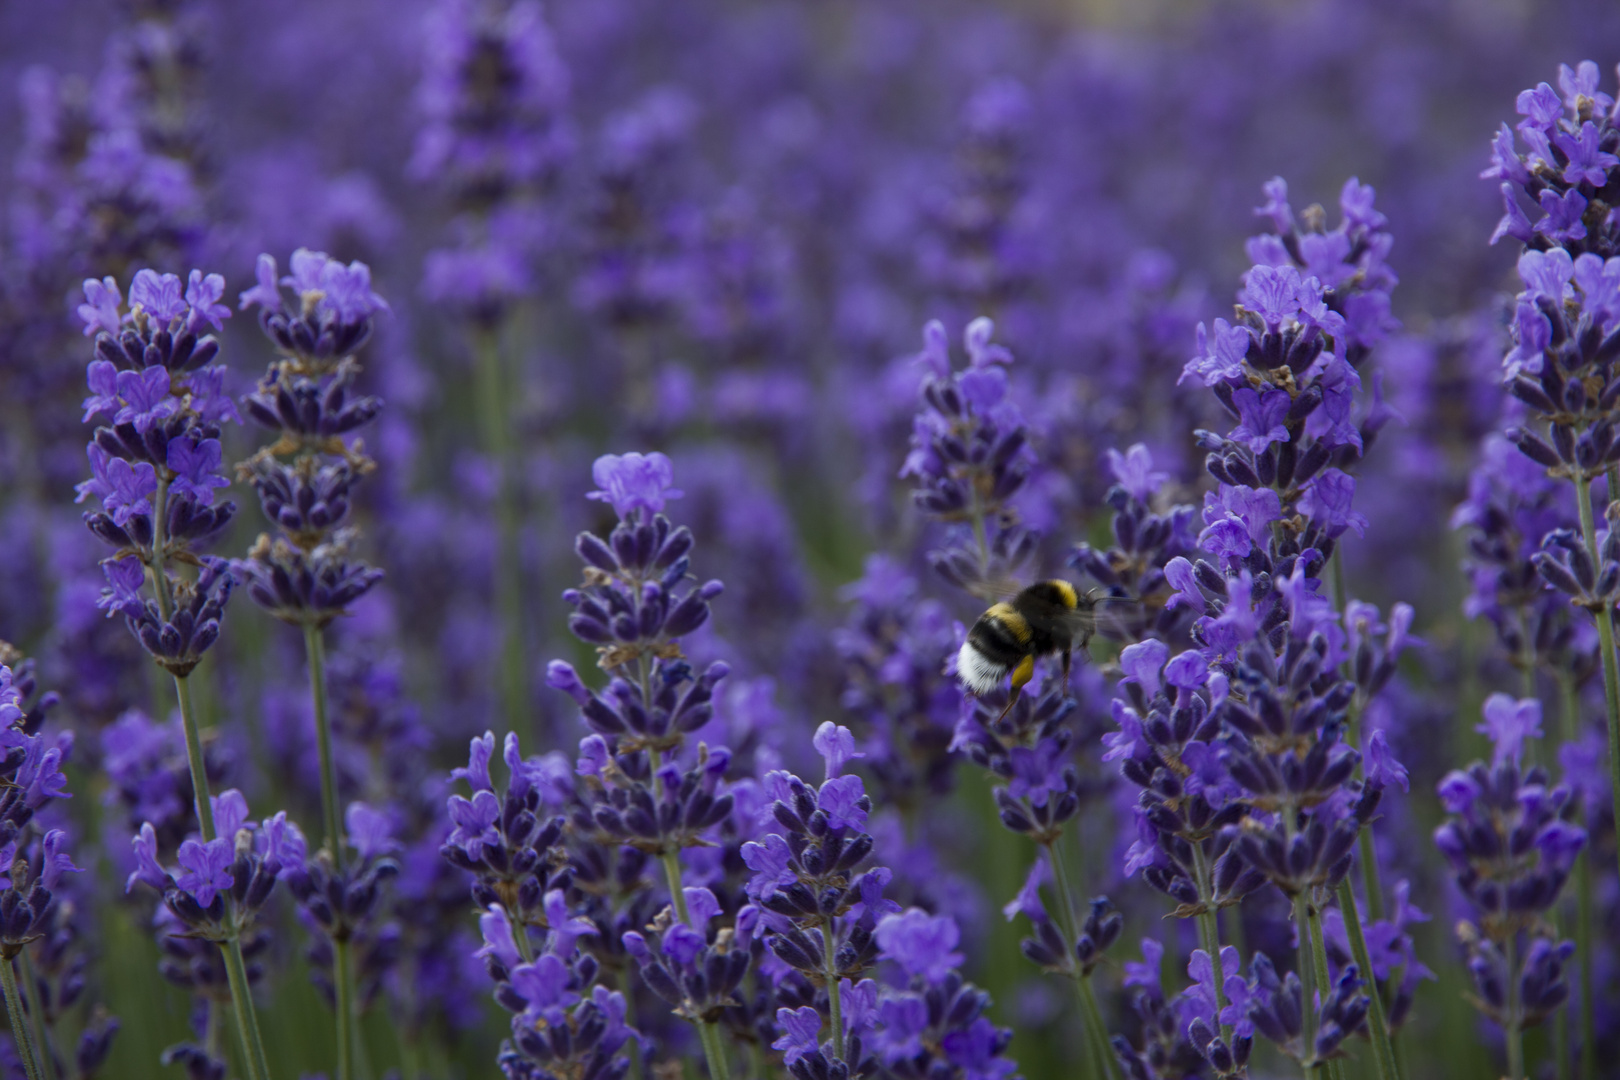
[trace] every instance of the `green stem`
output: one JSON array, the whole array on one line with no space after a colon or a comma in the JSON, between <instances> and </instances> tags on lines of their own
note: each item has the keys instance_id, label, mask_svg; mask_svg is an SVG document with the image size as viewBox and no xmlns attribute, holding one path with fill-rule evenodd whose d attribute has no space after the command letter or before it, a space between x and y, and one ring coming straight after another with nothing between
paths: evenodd
<instances>
[{"instance_id":1,"label":"green stem","mask_svg":"<svg viewBox=\"0 0 1620 1080\"><path fill-rule=\"evenodd\" d=\"M339 874L344 870L346 844L339 807L340 799L334 755L326 672L324 629L311 619L302 626L316 729L321 781L321 795L326 847ZM337 1048L337 1080L352 1080L356 1058L355 987L348 939L335 939L333 967Z\"/></svg>"},{"instance_id":2,"label":"green stem","mask_svg":"<svg viewBox=\"0 0 1620 1080\"><path fill-rule=\"evenodd\" d=\"M25 1013L11 958L0 958L0 980L3 984L7 1010L15 1043L22 1058L28 1080L44 1080L36 1046Z\"/></svg>"},{"instance_id":3,"label":"green stem","mask_svg":"<svg viewBox=\"0 0 1620 1080\"><path fill-rule=\"evenodd\" d=\"M829 1000L829 1017L834 1054L840 1061L845 1058L844 1035L842 1028L841 994L836 963L836 949L834 925L830 916L822 929L825 974Z\"/></svg>"},{"instance_id":4,"label":"green stem","mask_svg":"<svg viewBox=\"0 0 1620 1080\"><path fill-rule=\"evenodd\" d=\"M1342 536L1335 549L1335 556L1331 559L1336 608L1342 613L1346 610L1348 599L1343 558L1340 554L1343 544Z\"/></svg>"},{"instance_id":5,"label":"green stem","mask_svg":"<svg viewBox=\"0 0 1620 1080\"><path fill-rule=\"evenodd\" d=\"M21 984L29 1013L33 1021L34 1031L40 1051L41 1064L47 1080L58 1080L59 1070L50 1028L38 987L38 982L29 954L26 949L18 955L21 966Z\"/></svg>"},{"instance_id":6,"label":"green stem","mask_svg":"<svg viewBox=\"0 0 1620 1080\"><path fill-rule=\"evenodd\" d=\"M1370 956L1350 882L1347 877L1338 887L1338 898L1354 959L1370 989L1370 1004L1369 1019L1376 1064L1380 1080L1401 1080L1399 1066L1395 1057L1381 995L1376 985Z\"/></svg>"},{"instance_id":7,"label":"green stem","mask_svg":"<svg viewBox=\"0 0 1620 1080\"><path fill-rule=\"evenodd\" d=\"M729 1080L729 1072L717 1025L707 1021L696 1021L708 1066L711 1080ZM691 927L691 919L682 884L682 874L678 854L671 850L666 850L661 857L675 913L681 922ZM837 1028L837 987L834 983L829 989L829 995L833 1004L835 1032ZM655 752L655 769L658 756Z\"/></svg>"},{"instance_id":8,"label":"green stem","mask_svg":"<svg viewBox=\"0 0 1620 1080\"><path fill-rule=\"evenodd\" d=\"M1577 886L1577 911L1576 928L1577 954L1580 958L1580 1035L1581 1039L1580 1074L1582 1080L1597 1080L1594 988L1591 968L1593 933L1593 887L1590 852L1584 850L1580 855L1576 866Z\"/></svg>"},{"instance_id":9,"label":"green stem","mask_svg":"<svg viewBox=\"0 0 1620 1080\"><path fill-rule=\"evenodd\" d=\"M516 497L516 453L512 430L509 397L498 328L476 331L474 342L476 357L480 425L485 436L485 448L496 474L495 510L497 549L493 569L494 600L500 632L498 684L502 708L509 729L518 730L528 714L528 693L525 666L524 613L518 511Z\"/></svg>"},{"instance_id":10,"label":"green stem","mask_svg":"<svg viewBox=\"0 0 1620 1080\"><path fill-rule=\"evenodd\" d=\"M1195 863L1196 884L1203 907L1196 919L1200 946L1211 960L1218 1018L1229 1005L1224 988L1224 972L1221 959L1218 917L1214 901L1214 889L1209 866L1200 840L1192 844ZM1220 1021L1219 1028L1222 1039L1229 1048L1232 1041L1232 1025Z\"/></svg>"},{"instance_id":11,"label":"green stem","mask_svg":"<svg viewBox=\"0 0 1620 1080\"><path fill-rule=\"evenodd\" d=\"M239 1036L243 1045L244 1061L249 1080L270 1080L271 1074L267 1061L246 972L246 967L238 937L234 935L221 945L224 957Z\"/></svg>"},{"instance_id":12,"label":"green stem","mask_svg":"<svg viewBox=\"0 0 1620 1080\"><path fill-rule=\"evenodd\" d=\"M1558 1008L1554 1016L1554 1032L1552 1040L1552 1051L1555 1069L1555 1080L1570 1080L1570 1041L1568 1008ZM1555 917L1554 924L1555 933L1562 933Z\"/></svg>"},{"instance_id":13,"label":"green stem","mask_svg":"<svg viewBox=\"0 0 1620 1080\"><path fill-rule=\"evenodd\" d=\"M1580 1018L1580 1073L1582 1080L1596 1080L1596 1045L1592 974L1590 961L1592 956L1592 881L1589 849L1578 854L1575 871L1576 917L1575 935L1576 945L1575 958L1579 966ZM1565 745L1578 741L1581 724L1579 691L1572 673L1562 672L1559 678L1561 702L1561 737ZM1554 1040L1559 1046L1568 1048L1568 1037ZM1558 1019L1564 1024L1567 1010L1559 1010ZM1568 1055L1560 1053L1559 1062L1561 1069ZM1611 493L1615 490L1611 476Z\"/></svg>"},{"instance_id":14,"label":"green stem","mask_svg":"<svg viewBox=\"0 0 1620 1080\"><path fill-rule=\"evenodd\" d=\"M532 943L528 934L528 927L515 912L508 910L508 919L512 926L514 939L524 963L533 963L534 959Z\"/></svg>"},{"instance_id":15,"label":"green stem","mask_svg":"<svg viewBox=\"0 0 1620 1080\"><path fill-rule=\"evenodd\" d=\"M352 1064L354 1056L354 1017L349 940L344 939L333 939L334 957L334 980L337 1044L337 1080L351 1080L353 1075Z\"/></svg>"},{"instance_id":16,"label":"green stem","mask_svg":"<svg viewBox=\"0 0 1620 1080\"><path fill-rule=\"evenodd\" d=\"M1090 1060L1091 1069L1106 1080L1118 1080L1120 1074L1088 976L1076 968L1075 977L1082 1024L1083 1052ZM1066 863L1061 859L1056 842L1044 842L1056 890L1059 921L1068 948L1073 948L1078 936L1073 894Z\"/></svg>"},{"instance_id":17,"label":"green stem","mask_svg":"<svg viewBox=\"0 0 1620 1080\"><path fill-rule=\"evenodd\" d=\"M269 1080L270 1074L266 1063L254 1005L250 995L239 939L234 935L222 944L238 1031L249 1072L249 1080ZM174 680L181 716L201 835L206 843L217 839L217 832L196 716L187 677L175 676Z\"/></svg>"},{"instance_id":18,"label":"green stem","mask_svg":"<svg viewBox=\"0 0 1620 1080\"><path fill-rule=\"evenodd\" d=\"M1313 964L1313 973L1316 989L1325 1003L1332 993L1329 968L1319 906L1314 901L1307 904ZM1333 1080L1341 1080L1343 1073L1341 1061L1335 1058L1327 1060L1326 1071Z\"/></svg>"},{"instance_id":19,"label":"green stem","mask_svg":"<svg viewBox=\"0 0 1620 1080\"><path fill-rule=\"evenodd\" d=\"M708 1022L703 1022L698 1024L700 1038L709 1067L711 1080L729 1080L729 1073L718 1025Z\"/></svg>"},{"instance_id":20,"label":"green stem","mask_svg":"<svg viewBox=\"0 0 1620 1080\"><path fill-rule=\"evenodd\" d=\"M1090 977L1083 976L1077 979L1081 1006L1091 1029L1097 1035L1093 1042L1096 1049L1095 1057L1099 1061L1103 1075L1114 1080L1118 1075L1117 1059L1107 1035L1107 1031Z\"/></svg>"},{"instance_id":21,"label":"green stem","mask_svg":"<svg viewBox=\"0 0 1620 1080\"><path fill-rule=\"evenodd\" d=\"M205 843L217 837L203 751L188 679L184 676L174 676L174 682L181 716L200 831Z\"/></svg>"},{"instance_id":22,"label":"green stem","mask_svg":"<svg viewBox=\"0 0 1620 1080\"><path fill-rule=\"evenodd\" d=\"M1605 695L1608 751L1611 787L1616 821L1620 823L1620 664L1616 658L1613 608L1606 602L1599 611L1594 612L1599 632ZM1590 496L1590 481L1578 468L1575 480L1577 505L1584 540L1594 564L1599 564L1596 531Z\"/></svg>"},{"instance_id":23,"label":"green stem","mask_svg":"<svg viewBox=\"0 0 1620 1080\"><path fill-rule=\"evenodd\" d=\"M1524 1080L1524 1061L1518 987L1519 978L1517 952L1517 934L1510 934L1504 945L1507 963L1507 1022L1505 1031L1508 1065L1508 1080Z\"/></svg>"},{"instance_id":24,"label":"green stem","mask_svg":"<svg viewBox=\"0 0 1620 1080\"><path fill-rule=\"evenodd\" d=\"M170 582L166 570L166 506L169 481L164 467L159 466L156 471L157 479L153 502L154 511L151 516L153 535L152 554L148 567L153 576L153 583L160 615L166 623L172 616L173 605Z\"/></svg>"},{"instance_id":25,"label":"green stem","mask_svg":"<svg viewBox=\"0 0 1620 1080\"><path fill-rule=\"evenodd\" d=\"M1362 882L1369 919L1375 922L1383 918L1382 891L1373 830L1370 824L1361 829L1357 837L1358 853ZM1352 746L1359 751L1363 748L1360 720L1365 704L1359 691L1353 701L1350 712L1350 736ZM1356 774L1359 779L1363 774L1363 762L1356 765ZM1372 976L1366 975L1371 986Z\"/></svg>"},{"instance_id":26,"label":"green stem","mask_svg":"<svg viewBox=\"0 0 1620 1080\"><path fill-rule=\"evenodd\" d=\"M1320 1067L1314 1063L1316 1032L1314 993L1316 983L1310 930L1309 901L1303 889L1293 897L1294 915L1298 940L1298 966L1301 978L1301 1057L1306 1077L1321 1075Z\"/></svg>"},{"instance_id":27,"label":"green stem","mask_svg":"<svg viewBox=\"0 0 1620 1080\"><path fill-rule=\"evenodd\" d=\"M622 994L625 1005L624 1023L632 1030L638 1030L638 1022L635 998L634 976L626 972L622 981ZM631 1038L628 1043L630 1054L630 1074L633 1080L644 1080L645 1070L641 1045L639 1038Z\"/></svg>"},{"instance_id":28,"label":"green stem","mask_svg":"<svg viewBox=\"0 0 1620 1080\"><path fill-rule=\"evenodd\" d=\"M333 749L326 675L326 666L323 629L310 620L302 625L317 737L325 843L339 872L343 870L345 846L339 809L339 795Z\"/></svg>"}]
</instances>

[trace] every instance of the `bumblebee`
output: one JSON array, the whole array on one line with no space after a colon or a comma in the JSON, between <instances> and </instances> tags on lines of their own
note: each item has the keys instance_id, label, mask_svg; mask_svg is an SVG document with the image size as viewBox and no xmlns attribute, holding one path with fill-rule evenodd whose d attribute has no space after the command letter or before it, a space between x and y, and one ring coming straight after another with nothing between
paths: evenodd
<instances>
[{"instance_id":1,"label":"bumblebee","mask_svg":"<svg viewBox=\"0 0 1620 1080\"><path fill-rule=\"evenodd\" d=\"M981 696L995 690L1011 672L1011 695L1002 717L1011 709L1032 677L1036 658L1061 653L1063 679L1067 683L1074 648L1085 649L1095 629L1098 598L1079 591L1067 581L1054 579L1028 585L1009 600L992 605L971 627L957 657L958 675L971 692Z\"/></svg>"}]
</instances>

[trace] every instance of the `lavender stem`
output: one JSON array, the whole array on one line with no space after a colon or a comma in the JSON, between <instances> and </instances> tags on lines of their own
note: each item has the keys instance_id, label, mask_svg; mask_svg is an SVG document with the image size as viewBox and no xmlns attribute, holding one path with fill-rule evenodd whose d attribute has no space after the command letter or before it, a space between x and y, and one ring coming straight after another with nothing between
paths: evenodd
<instances>
[{"instance_id":1,"label":"lavender stem","mask_svg":"<svg viewBox=\"0 0 1620 1080\"><path fill-rule=\"evenodd\" d=\"M350 947L346 936L333 940L334 951L333 966L337 1039L337 1080L350 1080L353 1075L352 1063L354 1056L354 1022L351 979Z\"/></svg>"},{"instance_id":2,"label":"lavender stem","mask_svg":"<svg viewBox=\"0 0 1620 1080\"><path fill-rule=\"evenodd\" d=\"M321 760L321 823L326 829L326 847L332 854L332 864L343 871L343 820L337 808L337 766L332 759L332 722L327 706L326 683L326 633L313 619L305 623L305 661L309 666L309 698L314 704L314 736Z\"/></svg>"},{"instance_id":3,"label":"lavender stem","mask_svg":"<svg viewBox=\"0 0 1620 1080\"><path fill-rule=\"evenodd\" d=\"M332 744L323 629L311 618L303 623L304 640L316 728L321 774L322 803L326 845L332 856L334 866L340 874L343 868L345 841L342 831L337 780ZM352 1080L354 1059L354 990L347 938L335 938L333 944L338 1080Z\"/></svg>"},{"instance_id":4,"label":"lavender stem","mask_svg":"<svg viewBox=\"0 0 1620 1080\"><path fill-rule=\"evenodd\" d=\"M1325 1003L1332 993L1329 967L1326 953L1320 906L1313 900L1307 904L1309 927L1309 936L1313 959L1312 970L1315 988ZM1343 1064L1337 1059L1329 1059L1326 1063L1326 1073L1334 1080L1343 1080ZM1304 989L1307 996L1312 990L1308 984Z\"/></svg>"},{"instance_id":5,"label":"lavender stem","mask_svg":"<svg viewBox=\"0 0 1620 1080\"><path fill-rule=\"evenodd\" d=\"M244 1045L244 1064L250 1080L272 1080L267 1061L252 999L239 937L234 934L222 946L238 1029Z\"/></svg>"},{"instance_id":6,"label":"lavender stem","mask_svg":"<svg viewBox=\"0 0 1620 1080\"><path fill-rule=\"evenodd\" d=\"M1504 944L1507 976L1507 1023L1505 1027L1505 1035L1508 1063L1508 1080L1524 1080L1524 1062L1518 986L1519 981L1517 947L1517 931L1509 934Z\"/></svg>"},{"instance_id":7,"label":"lavender stem","mask_svg":"<svg viewBox=\"0 0 1620 1080\"><path fill-rule=\"evenodd\" d=\"M1192 845L1200 899L1204 907L1197 917L1197 926L1201 947L1210 958L1215 973L1214 984L1218 1019L1229 1003L1225 995L1223 970L1221 964L1218 916L1214 904L1214 890L1207 861L1201 842ZM1232 1035L1232 1026L1222 1021L1219 1025L1222 1039L1230 1046Z\"/></svg>"},{"instance_id":8,"label":"lavender stem","mask_svg":"<svg viewBox=\"0 0 1620 1080\"><path fill-rule=\"evenodd\" d=\"M315 721L321 774L321 790L325 843L332 856L335 867L341 872L344 861L344 849L335 764L333 755L326 675L324 630L311 619L303 624L305 649Z\"/></svg>"},{"instance_id":9,"label":"lavender stem","mask_svg":"<svg viewBox=\"0 0 1620 1080\"><path fill-rule=\"evenodd\" d=\"M496 473L495 511L497 542L493 585L500 635L498 684L502 708L511 729L520 730L528 718L527 693L524 663L523 591L520 571L519 520L515 499L515 451L498 329L476 331L475 346L480 422L486 437L486 449Z\"/></svg>"},{"instance_id":10,"label":"lavender stem","mask_svg":"<svg viewBox=\"0 0 1620 1080\"><path fill-rule=\"evenodd\" d=\"M1381 995L1373 981L1371 960L1350 881L1347 877L1338 887L1339 902L1355 962L1368 980L1370 1004L1369 1017L1376 1064L1380 1080L1401 1080L1401 1073L1394 1052Z\"/></svg>"},{"instance_id":11,"label":"lavender stem","mask_svg":"<svg viewBox=\"0 0 1620 1080\"><path fill-rule=\"evenodd\" d=\"M1109 1080L1118 1080L1118 1070L1088 976L1076 969L1075 976L1079 997L1083 1035L1092 1070ZM1070 948L1077 939L1073 898L1067 867L1061 859L1055 842L1045 842L1049 863L1052 867L1060 924Z\"/></svg>"},{"instance_id":12,"label":"lavender stem","mask_svg":"<svg viewBox=\"0 0 1620 1080\"><path fill-rule=\"evenodd\" d=\"M174 683L186 742L188 761L200 831L205 842L215 839L217 834L214 820L210 790L201 741L187 676L174 676Z\"/></svg>"},{"instance_id":13,"label":"lavender stem","mask_svg":"<svg viewBox=\"0 0 1620 1080\"><path fill-rule=\"evenodd\" d=\"M1302 890L1293 897L1294 917L1298 942L1298 966L1301 976L1301 1061L1305 1077L1322 1076L1320 1064L1313 1061L1316 1033L1314 991L1316 984L1310 929L1309 902L1306 892Z\"/></svg>"},{"instance_id":14,"label":"lavender stem","mask_svg":"<svg viewBox=\"0 0 1620 1080\"><path fill-rule=\"evenodd\" d=\"M148 567L153 576L154 590L160 613L166 623L172 618L173 604L169 581L166 571L166 515L169 481L166 468L156 468L156 488L153 498L151 520L153 533L152 554Z\"/></svg>"},{"instance_id":15,"label":"lavender stem","mask_svg":"<svg viewBox=\"0 0 1620 1080\"><path fill-rule=\"evenodd\" d=\"M624 988L622 994L625 1005L625 1022L631 1029L636 1029L638 1024L634 990L634 977L626 970L624 978ZM644 1080L645 1068L642 1049L639 1040L633 1039L629 1041L630 1057L630 1076L635 1080ZM517 935L521 949L528 949L526 929ZM524 962L532 962L532 958L526 958ZM756 1070L756 1075L764 1074Z\"/></svg>"},{"instance_id":16,"label":"lavender stem","mask_svg":"<svg viewBox=\"0 0 1620 1080\"><path fill-rule=\"evenodd\" d=\"M823 948L829 1003L829 1019L835 1056L842 1061L845 1055L841 1009L841 989L838 982L836 962L833 917L829 915L822 929Z\"/></svg>"},{"instance_id":17,"label":"lavender stem","mask_svg":"<svg viewBox=\"0 0 1620 1080\"><path fill-rule=\"evenodd\" d=\"M1611 788L1616 820L1620 822L1620 662L1617 662L1613 610L1607 603L1600 610L1593 613L1599 630L1606 703L1607 735ZM1584 541L1589 555L1595 562L1598 558L1597 536L1590 496L1590 479L1577 467L1575 474L1576 499Z\"/></svg>"},{"instance_id":18,"label":"lavender stem","mask_svg":"<svg viewBox=\"0 0 1620 1080\"><path fill-rule=\"evenodd\" d=\"M1594 1080L1597 1074L1595 1057L1596 1043L1591 960L1593 955L1592 940L1592 909L1593 893L1590 852L1584 849L1577 857L1575 870L1576 896L1575 957L1579 963L1580 1023L1580 1063L1579 1074L1583 1080ZM1574 676L1568 672L1562 672L1559 679L1562 702L1561 718L1562 736L1565 745L1574 741L1579 737L1580 721L1580 699ZM1557 1045L1567 1047L1569 1042L1565 1040L1555 1040ZM1561 1020L1566 1010L1559 1010Z\"/></svg>"},{"instance_id":19,"label":"lavender stem","mask_svg":"<svg viewBox=\"0 0 1620 1080\"><path fill-rule=\"evenodd\" d=\"M28 1080L43 1080L37 1048L23 1009L23 1004L10 957L0 959L0 979L3 983L5 1000L15 1042L23 1061Z\"/></svg>"},{"instance_id":20,"label":"lavender stem","mask_svg":"<svg viewBox=\"0 0 1620 1080\"><path fill-rule=\"evenodd\" d=\"M29 1014L33 1022L37 1045L42 1048L40 1056L46 1080L59 1080L60 1072L56 1057L52 1050L51 1034L29 953L25 950L19 956L21 967L22 987Z\"/></svg>"},{"instance_id":21,"label":"lavender stem","mask_svg":"<svg viewBox=\"0 0 1620 1080\"><path fill-rule=\"evenodd\" d=\"M698 1021L697 1025L711 1080L729 1080L729 1072L717 1025L711 1022ZM691 918L684 891L678 853L666 850L661 856L674 909L680 921L690 926ZM834 983L828 990L832 1004L835 1031L837 1027L837 987ZM660 763L661 755L654 750L653 759L655 773Z\"/></svg>"},{"instance_id":22,"label":"lavender stem","mask_svg":"<svg viewBox=\"0 0 1620 1080\"><path fill-rule=\"evenodd\" d=\"M239 938L234 934L220 946L224 955L238 1031L251 1080L270 1080L254 1005L251 998ZM187 677L176 675L174 680L181 716L201 835L205 843L214 840L217 833L196 714ZM159 563L159 575L164 574Z\"/></svg>"}]
</instances>

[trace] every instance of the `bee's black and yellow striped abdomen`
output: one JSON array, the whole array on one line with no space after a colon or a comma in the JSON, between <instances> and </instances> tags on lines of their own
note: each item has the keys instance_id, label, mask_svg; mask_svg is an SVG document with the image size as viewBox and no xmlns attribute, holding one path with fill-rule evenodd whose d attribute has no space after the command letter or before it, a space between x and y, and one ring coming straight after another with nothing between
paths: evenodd
<instances>
[{"instance_id":1,"label":"bee's black and yellow striped abdomen","mask_svg":"<svg viewBox=\"0 0 1620 1080\"><path fill-rule=\"evenodd\" d=\"M1017 664L1029 650L1029 643L1032 635L1029 622L1008 603L1000 603L993 606L975 622L968 635L969 642L987 659L999 666L1011 667Z\"/></svg>"},{"instance_id":2,"label":"bee's black and yellow striped abdomen","mask_svg":"<svg viewBox=\"0 0 1620 1080\"><path fill-rule=\"evenodd\" d=\"M1089 637L1091 604L1067 581L1055 579L1035 583L1020 591L1011 601L994 604L971 627L958 655L958 672L965 683L977 693L988 693L1013 671L1015 688L1031 676L1033 658L1062 652L1067 673L1069 651L1078 643L1083 647Z\"/></svg>"}]
</instances>

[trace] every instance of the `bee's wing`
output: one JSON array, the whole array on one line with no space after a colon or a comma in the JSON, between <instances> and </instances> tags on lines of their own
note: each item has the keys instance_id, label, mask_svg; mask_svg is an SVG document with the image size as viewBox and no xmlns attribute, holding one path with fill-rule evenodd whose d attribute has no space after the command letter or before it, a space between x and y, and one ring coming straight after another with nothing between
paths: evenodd
<instances>
[{"instance_id":1,"label":"bee's wing","mask_svg":"<svg viewBox=\"0 0 1620 1080\"><path fill-rule=\"evenodd\" d=\"M1096 591L1085 593L1075 613L1077 619L1076 628L1076 639L1081 639L1080 629L1084 628L1084 636L1089 637L1101 625L1106 625L1111 632L1123 628L1128 613L1137 612L1139 617L1141 600L1135 597L1110 595Z\"/></svg>"},{"instance_id":2,"label":"bee's wing","mask_svg":"<svg viewBox=\"0 0 1620 1080\"><path fill-rule=\"evenodd\" d=\"M1010 600L1024 587L1016 578L1006 574L988 576L981 580L968 583L966 589L974 596L991 604Z\"/></svg>"}]
</instances>

